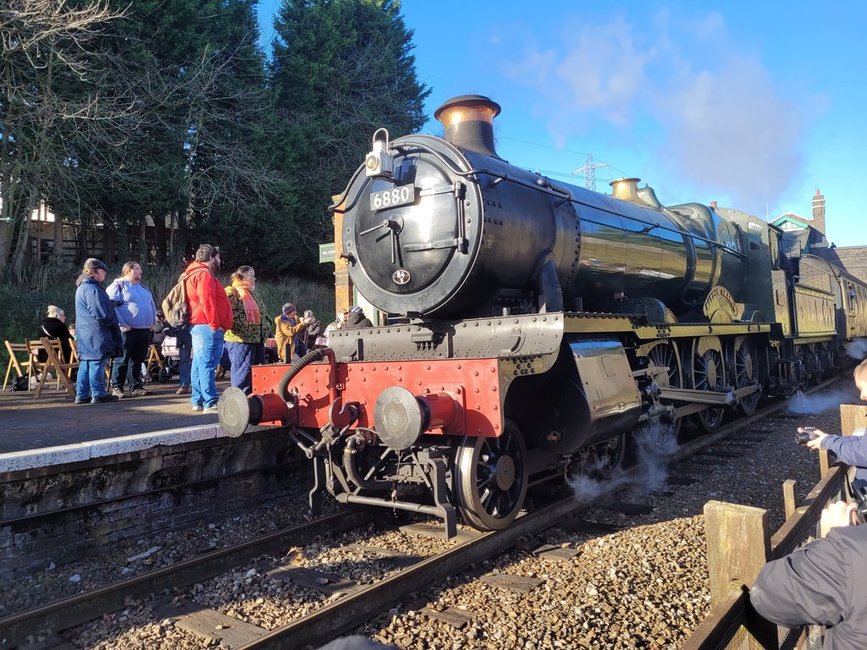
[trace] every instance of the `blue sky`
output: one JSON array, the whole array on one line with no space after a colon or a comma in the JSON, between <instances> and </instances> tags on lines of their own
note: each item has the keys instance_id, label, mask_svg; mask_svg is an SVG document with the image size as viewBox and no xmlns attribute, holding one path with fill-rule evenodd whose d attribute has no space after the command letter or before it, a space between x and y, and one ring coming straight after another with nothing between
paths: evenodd
<instances>
[{"instance_id":1,"label":"blue sky","mask_svg":"<svg viewBox=\"0 0 867 650\"><path fill-rule=\"evenodd\" d=\"M611 167L596 170L597 191L608 191L609 179L635 175L655 188L662 203L712 202L772 218L789 211L810 217L812 194L820 187L827 200L827 237L839 246L867 245L867 228L862 219L867 140L867 50L867 3L845 1L823 6L798 0L787 2L624 2L403 0L402 14L414 37L417 73L433 91L425 107L430 117L424 132L442 132L432 118L433 110L452 95L484 93L502 105L502 112L495 124L498 153L512 163L581 186L585 178L571 173L585 164L587 154ZM272 21L279 0L262 0L260 7L263 43L274 36Z\"/></svg>"}]
</instances>

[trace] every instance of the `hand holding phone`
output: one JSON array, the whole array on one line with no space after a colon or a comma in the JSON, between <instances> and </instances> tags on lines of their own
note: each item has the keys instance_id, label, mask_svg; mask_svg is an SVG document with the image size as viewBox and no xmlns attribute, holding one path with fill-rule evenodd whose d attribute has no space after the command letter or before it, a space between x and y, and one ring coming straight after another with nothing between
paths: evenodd
<instances>
[{"instance_id":1,"label":"hand holding phone","mask_svg":"<svg viewBox=\"0 0 867 650\"><path fill-rule=\"evenodd\" d=\"M806 445L809 441L814 439L818 436L816 427L799 427L794 438L795 442L800 445Z\"/></svg>"}]
</instances>

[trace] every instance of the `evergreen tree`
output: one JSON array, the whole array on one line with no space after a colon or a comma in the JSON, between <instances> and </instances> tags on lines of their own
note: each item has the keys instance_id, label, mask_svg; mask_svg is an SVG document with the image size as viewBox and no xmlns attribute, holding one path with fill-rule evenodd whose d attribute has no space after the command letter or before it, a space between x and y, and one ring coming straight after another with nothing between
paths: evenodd
<instances>
[{"instance_id":1,"label":"evergreen tree","mask_svg":"<svg viewBox=\"0 0 867 650\"><path fill-rule=\"evenodd\" d=\"M201 236L219 237L225 228L235 235L232 249L255 253L255 246L245 246L244 229L237 225L272 203L281 185L280 175L269 166L264 128L269 110L263 54L257 46L258 32L252 0L142 0L127 6L124 0L110 0L127 9L116 30L101 42L102 48L126 63L125 78L115 77L117 87L131 85L140 116L111 151L113 165L102 163L103 151L95 151L86 138L69 137L78 144L80 219L104 223L108 259L124 260L130 256L164 265L169 257L180 258L186 244L194 245ZM156 229L156 249L147 250L142 233L149 218Z\"/></svg>"},{"instance_id":2,"label":"evergreen tree","mask_svg":"<svg viewBox=\"0 0 867 650\"><path fill-rule=\"evenodd\" d=\"M373 131L384 126L394 137L416 131L424 124L423 103L430 90L417 79L411 41L413 32L405 26L397 0L284 0L275 22L276 38L274 43L271 76L284 135L278 163L292 184L292 194L284 194L280 207L286 218L282 233L285 267L303 264L315 269L317 244L333 238L331 219L326 210L332 195L340 193L370 148Z\"/></svg>"}]
</instances>

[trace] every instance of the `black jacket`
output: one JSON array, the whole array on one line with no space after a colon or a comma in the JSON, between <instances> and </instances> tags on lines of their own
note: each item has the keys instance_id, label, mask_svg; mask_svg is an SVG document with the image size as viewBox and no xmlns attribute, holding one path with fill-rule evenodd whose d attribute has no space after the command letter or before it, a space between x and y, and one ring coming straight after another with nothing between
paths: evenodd
<instances>
[{"instance_id":1,"label":"black jacket","mask_svg":"<svg viewBox=\"0 0 867 650\"><path fill-rule=\"evenodd\" d=\"M318 320L314 320L301 334L305 351L309 351L314 349L316 344L316 339L324 334L325 327L322 322Z\"/></svg>"},{"instance_id":2,"label":"black jacket","mask_svg":"<svg viewBox=\"0 0 867 650\"><path fill-rule=\"evenodd\" d=\"M824 650L864 650L867 646L867 540L867 525L833 528L826 538L815 541L783 558L768 563L761 571L750 593L751 603L759 614L773 623L793 627L807 624L822 625L830 628L825 632Z\"/></svg>"},{"instance_id":3,"label":"black jacket","mask_svg":"<svg viewBox=\"0 0 867 650\"><path fill-rule=\"evenodd\" d=\"M353 328L368 328L373 327L372 323L364 314L362 310L357 312L350 312L347 318L347 320L343 327L344 329Z\"/></svg>"},{"instance_id":4,"label":"black jacket","mask_svg":"<svg viewBox=\"0 0 867 650\"><path fill-rule=\"evenodd\" d=\"M68 363L71 359L71 346L70 342L71 336L67 326L64 322L57 318L51 317L47 317L42 321L41 326L36 338L46 337L50 339L59 339L63 357L60 361L62 363ZM47 361L47 355L44 350L39 350L38 359L41 363Z\"/></svg>"}]
</instances>

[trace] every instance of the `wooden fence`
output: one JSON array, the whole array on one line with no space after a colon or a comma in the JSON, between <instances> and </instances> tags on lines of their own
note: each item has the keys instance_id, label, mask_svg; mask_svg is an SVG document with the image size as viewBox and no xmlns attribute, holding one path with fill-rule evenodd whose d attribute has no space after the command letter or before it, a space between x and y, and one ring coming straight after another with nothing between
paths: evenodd
<instances>
[{"instance_id":1,"label":"wooden fence","mask_svg":"<svg viewBox=\"0 0 867 650\"><path fill-rule=\"evenodd\" d=\"M800 546L811 536L815 536L823 508L830 502L842 497L846 486L847 465L830 466L828 450L820 450L821 478L800 507L796 505L794 481L786 481L783 486L786 521L772 537L769 533L767 511L763 509L713 501L707 503L704 508L711 596L711 612L682 646L683 650L753 649L757 648L779 650L798 647L807 632L804 628L790 629L777 626L761 618L749 605L749 588L766 562L786 555ZM841 427L843 435L850 435L867 423L867 406L841 405Z\"/></svg>"}]
</instances>

